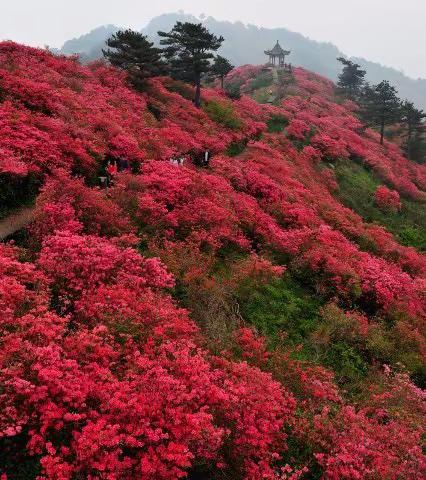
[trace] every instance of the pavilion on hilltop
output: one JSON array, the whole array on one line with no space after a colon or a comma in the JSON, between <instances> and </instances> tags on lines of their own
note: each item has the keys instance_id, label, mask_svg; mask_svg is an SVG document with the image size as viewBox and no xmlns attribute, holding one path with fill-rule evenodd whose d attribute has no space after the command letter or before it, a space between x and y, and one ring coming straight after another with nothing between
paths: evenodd
<instances>
[{"instance_id":1,"label":"pavilion on hilltop","mask_svg":"<svg viewBox=\"0 0 426 480\"><path fill-rule=\"evenodd\" d=\"M277 42L273 49L265 51L264 53L268 56L269 56L269 65L275 67L284 67L286 66L285 61L286 56L290 55L291 52L283 49L279 43L278 39Z\"/></svg>"}]
</instances>

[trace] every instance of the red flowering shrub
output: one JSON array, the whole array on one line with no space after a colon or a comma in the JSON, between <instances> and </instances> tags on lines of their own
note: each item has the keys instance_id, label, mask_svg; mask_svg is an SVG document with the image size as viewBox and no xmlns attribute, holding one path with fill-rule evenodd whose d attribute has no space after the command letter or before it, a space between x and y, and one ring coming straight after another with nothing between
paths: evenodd
<instances>
[{"instance_id":1,"label":"red flowering shrub","mask_svg":"<svg viewBox=\"0 0 426 480\"><path fill-rule=\"evenodd\" d=\"M57 170L46 182L37 200L34 222L31 229L36 238L40 240L52 234L57 230L65 230L73 232L81 232L112 237L131 233L134 230L127 216L119 209L115 203L105 197L101 191L86 188L82 179L71 178L65 171Z\"/></svg>"},{"instance_id":2,"label":"red flowering shrub","mask_svg":"<svg viewBox=\"0 0 426 480\"><path fill-rule=\"evenodd\" d=\"M302 120L294 119L289 125L286 129L288 135L293 138L299 140L304 140L306 135L310 130L310 127Z\"/></svg>"},{"instance_id":3,"label":"red flowering shrub","mask_svg":"<svg viewBox=\"0 0 426 480\"><path fill-rule=\"evenodd\" d=\"M266 374L246 365L212 359L193 342L197 332L184 311L180 311L157 290L171 285L172 279L155 258L146 260L128 249L121 250L102 238L59 232L44 242L39 261L47 275L51 288L63 302L77 301L77 309L69 309L71 316L61 318L46 312L46 280L38 273L42 288L39 294L26 293L25 282L34 281L34 267L19 263L10 256L13 252L6 249L2 264L16 285L16 294L11 294L10 281L6 298L2 293L1 299L12 318L2 320L3 353L0 358L0 376L4 389L0 399L2 410L0 421L2 436L14 437L24 427L29 428L28 452L41 456L40 464L47 478L70 478L74 475L95 476L101 472L120 478L172 479L181 477L195 461L220 461L224 470L228 461L244 470L247 478L274 478L272 465L285 445L285 437L281 430L293 409L295 401ZM22 305L22 295L28 296L28 313L10 309ZM59 428L68 439L65 444L54 434ZM70 332L67 327L68 321L75 325ZM17 326L9 331L11 321ZM258 405L269 405L260 411ZM3 272L2 282L8 281Z\"/></svg>"},{"instance_id":4,"label":"red flowering shrub","mask_svg":"<svg viewBox=\"0 0 426 480\"><path fill-rule=\"evenodd\" d=\"M42 247L38 263L46 274L54 283L56 293L65 303L73 302L78 299L85 293L98 288L103 284L112 283L127 286L146 285L153 287L168 287L173 286L173 279L164 269L157 259L143 259L132 248L122 249L102 238L95 236L83 236L65 231L59 232L45 240ZM64 255L69 259L69 263L62 262Z\"/></svg>"},{"instance_id":5,"label":"red flowering shrub","mask_svg":"<svg viewBox=\"0 0 426 480\"><path fill-rule=\"evenodd\" d=\"M371 479L380 478L394 480L401 478L423 479L426 464L424 456L420 453L419 440L421 435L419 431L412 431L405 427L404 423L394 419L383 421L381 414L371 417L362 412L355 412L352 408L346 407L339 414L339 418L333 422L334 428L330 425L326 411L316 418L318 431L324 428L327 432L329 444L333 446L330 453L315 455L319 462L324 468L324 477L330 479Z\"/></svg>"},{"instance_id":6,"label":"red flowering shrub","mask_svg":"<svg viewBox=\"0 0 426 480\"><path fill-rule=\"evenodd\" d=\"M375 202L379 208L385 211L396 212L401 209L401 204L400 197L397 191L393 190L389 190L386 186L378 186L375 195Z\"/></svg>"},{"instance_id":7,"label":"red flowering shrub","mask_svg":"<svg viewBox=\"0 0 426 480\"><path fill-rule=\"evenodd\" d=\"M403 246L381 226L370 224L339 202L333 161L361 162L390 187L378 187L375 202L385 212L401 209L400 195L421 203L426 197L426 167L408 161L394 144L379 145L376 132L362 130L351 103L335 104L331 82L302 69L295 69L291 93L280 106L260 105L246 95L232 102L222 91L204 89L205 111L194 108L184 91L165 78L153 78L143 96L127 88L123 74L99 62L89 66L6 41L0 45L0 196L18 180L36 178L42 185L28 239L19 239L28 249L0 244L0 475L16 475L32 461L37 478L68 480L79 478L171 480L188 476L281 480L302 478L307 468L322 478L373 479L422 478L423 393L403 374L377 374L380 362L402 363L420 379L426 351L424 337L426 260L422 253ZM283 338L263 339L242 319L237 293L242 286L254 294L285 272L324 305L307 334L308 352ZM367 372L357 385L357 403L336 386L343 379L316 362L337 344L343 360L348 351L360 356ZM109 192L96 186L108 158L126 160L138 174L118 173ZM263 68L247 66L232 71L226 81L250 93ZM214 154L207 168L198 168L189 158L182 167L168 162L173 154L201 155L207 148ZM286 119L287 128L266 130L272 118ZM229 158L229 145L241 147L238 155ZM299 359L316 355L314 364ZM299 300L290 296L289 309Z\"/></svg>"},{"instance_id":8,"label":"red flowering shrub","mask_svg":"<svg viewBox=\"0 0 426 480\"><path fill-rule=\"evenodd\" d=\"M241 349L241 354L242 358L248 361L260 366L264 364L268 359L269 355L266 349L265 340L261 337L256 336L252 329L248 328L241 328L234 333L237 346Z\"/></svg>"}]
</instances>

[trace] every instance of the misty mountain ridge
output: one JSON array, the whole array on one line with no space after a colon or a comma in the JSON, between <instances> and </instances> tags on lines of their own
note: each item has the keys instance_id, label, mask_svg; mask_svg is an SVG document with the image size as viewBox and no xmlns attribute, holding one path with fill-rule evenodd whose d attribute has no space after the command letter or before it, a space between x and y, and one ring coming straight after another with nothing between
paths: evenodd
<instances>
[{"instance_id":1,"label":"misty mountain ridge","mask_svg":"<svg viewBox=\"0 0 426 480\"><path fill-rule=\"evenodd\" d=\"M300 66L336 81L342 65L335 59L340 56L346 56L333 43L315 41L299 33L293 32L285 28L266 28L240 22L218 21L212 17L208 17L201 20L193 15L182 13L168 13L154 18L140 31L157 44L159 39L157 34L158 30L169 31L177 21L203 22L209 30L218 35L222 35L226 39L219 53L227 58L236 66L247 64L262 64L266 62L264 50L271 48L278 39L284 48L291 50L289 60L293 65ZM353 61L360 64L367 72L367 81L374 84L386 79L398 89L401 98L406 98L413 102L420 108L426 109L426 79L413 79L397 69L358 57L349 57ZM65 42L60 52L67 55L78 53L83 61L94 60L102 56L102 49L107 38L121 28L114 25L106 25L97 28L86 34L74 39Z\"/></svg>"}]
</instances>

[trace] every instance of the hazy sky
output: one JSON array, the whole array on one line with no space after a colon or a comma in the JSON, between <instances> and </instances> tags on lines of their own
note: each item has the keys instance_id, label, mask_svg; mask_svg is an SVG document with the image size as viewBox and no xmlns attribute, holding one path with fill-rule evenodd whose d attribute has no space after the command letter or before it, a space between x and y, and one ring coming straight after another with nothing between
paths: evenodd
<instances>
[{"instance_id":1,"label":"hazy sky","mask_svg":"<svg viewBox=\"0 0 426 480\"><path fill-rule=\"evenodd\" d=\"M337 45L344 53L362 57L404 70L409 76L426 78L426 37L424 32L426 19L426 0L196 0L31 0L0 0L0 38L13 40L31 45L60 47L64 41L84 33L100 25L109 23L141 29L155 15L180 10L197 15L203 13L222 20L240 21L266 27L284 27L318 40L329 41Z\"/></svg>"}]
</instances>

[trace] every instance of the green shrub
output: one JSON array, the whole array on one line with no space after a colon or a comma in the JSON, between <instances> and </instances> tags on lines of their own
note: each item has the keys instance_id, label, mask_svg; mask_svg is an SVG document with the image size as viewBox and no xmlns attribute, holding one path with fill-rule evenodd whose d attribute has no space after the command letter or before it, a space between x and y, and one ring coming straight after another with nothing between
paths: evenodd
<instances>
[{"instance_id":1,"label":"green shrub","mask_svg":"<svg viewBox=\"0 0 426 480\"><path fill-rule=\"evenodd\" d=\"M229 84L227 85L225 85L225 92L230 99L237 100L241 98L240 84Z\"/></svg>"},{"instance_id":2,"label":"green shrub","mask_svg":"<svg viewBox=\"0 0 426 480\"><path fill-rule=\"evenodd\" d=\"M333 369L340 383L355 382L361 379L368 373L368 366L357 350L353 347L344 341L330 344L325 355L325 364Z\"/></svg>"},{"instance_id":3,"label":"green shrub","mask_svg":"<svg viewBox=\"0 0 426 480\"><path fill-rule=\"evenodd\" d=\"M250 91L254 91L259 89L268 87L272 84L273 80L273 76L271 71L267 71L260 74L250 82L249 89Z\"/></svg>"},{"instance_id":4,"label":"green shrub","mask_svg":"<svg viewBox=\"0 0 426 480\"><path fill-rule=\"evenodd\" d=\"M267 124L267 131L270 133L279 133L283 131L288 125L288 121L287 118L281 115L273 115L268 119Z\"/></svg>"},{"instance_id":5,"label":"green shrub","mask_svg":"<svg viewBox=\"0 0 426 480\"><path fill-rule=\"evenodd\" d=\"M246 141L243 141L239 142L234 142L232 143L227 147L226 154L231 157L234 157L239 155L245 150L247 146L247 142Z\"/></svg>"},{"instance_id":6,"label":"green shrub","mask_svg":"<svg viewBox=\"0 0 426 480\"><path fill-rule=\"evenodd\" d=\"M235 130L240 130L243 125L242 121L236 114L232 105L233 104L222 102L215 101L211 101L203 105L203 109L207 114L211 120L230 129Z\"/></svg>"},{"instance_id":7,"label":"green shrub","mask_svg":"<svg viewBox=\"0 0 426 480\"><path fill-rule=\"evenodd\" d=\"M177 93L186 99L192 101L194 97L194 88L189 85L189 84L176 80L171 80L167 82L166 81L165 86L170 92Z\"/></svg>"}]
</instances>

